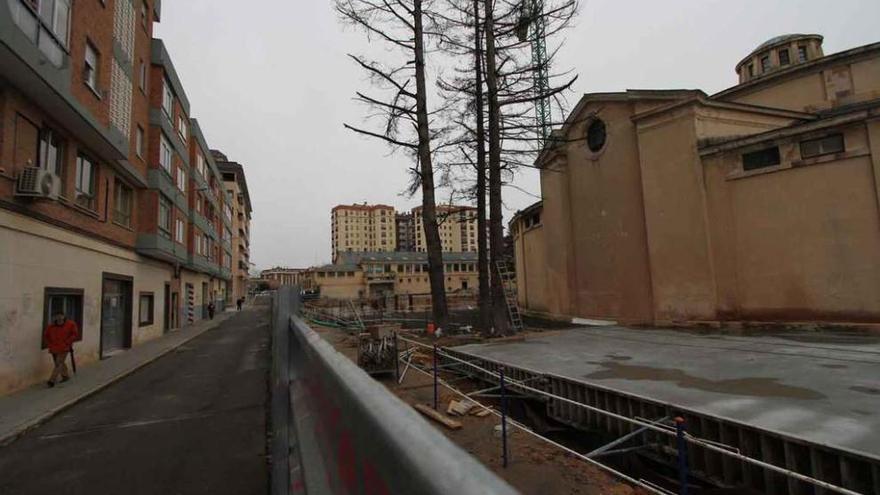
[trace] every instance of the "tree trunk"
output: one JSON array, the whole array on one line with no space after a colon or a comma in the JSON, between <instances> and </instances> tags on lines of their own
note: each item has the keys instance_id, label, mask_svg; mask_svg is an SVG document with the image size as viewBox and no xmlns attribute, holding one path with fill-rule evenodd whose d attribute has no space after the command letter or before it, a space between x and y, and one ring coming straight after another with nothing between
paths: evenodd
<instances>
[{"instance_id":1,"label":"tree trunk","mask_svg":"<svg viewBox=\"0 0 880 495\"><path fill-rule=\"evenodd\" d=\"M489 256L488 249L486 207L486 158L483 86L482 57L482 41L481 37L479 8L480 0L474 0L473 4L474 12L474 37L475 97L477 169L476 195L477 199L477 233L479 296L478 303L482 334L488 336L492 327L492 303L489 280Z\"/></svg>"},{"instance_id":2,"label":"tree trunk","mask_svg":"<svg viewBox=\"0 0 880 495\"><path fill-rule=\"evenodd\" d=\"M424 41L422 10L422 0L413 0L416 94L417 127L418 137L418 155L421 178L423 217L423 225L425 232L432 300L432 309L433 321L438 328L446 328L448 316L442 255L442 245L439 233L436 211L435 191L429 129L427 103L427 92L425 74Z\"/></svg>"},{"instance_id":3,"label":"tree trunk","mask_svg":"<svg viewBox=\"0 0 880 495\"><path fill-rule=\"evenodd\" d=\"M510 332L503 285L496 264L503 259L503 236L501 182L500 109L499 105L495 41L494 34L494 21L493 0L484 0L486 50L485 48L488 112L489 154L488 159L489 185L489 229L491 262L490 266L493 313L493 321L496 332L507 336Z\"/></svg>"}]
</instances>

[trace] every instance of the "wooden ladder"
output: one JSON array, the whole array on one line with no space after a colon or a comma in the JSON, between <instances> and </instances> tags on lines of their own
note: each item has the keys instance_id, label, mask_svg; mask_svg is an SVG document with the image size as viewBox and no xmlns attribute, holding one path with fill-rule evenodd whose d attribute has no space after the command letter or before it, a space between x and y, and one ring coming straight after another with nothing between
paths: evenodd
<instances>
[{"instance_id":1,"label":"wooden ladder","mask_svg":"<svg viewBox=\"0 0 880 495\"><path fill-rule=\"evenodd\" d=\"M509 264L505 261L497 261L496 266L502 285L509 317L512 326L515 332L519 332L523 330L523 324L519 309L518 310L517 293L515 283L515 272L511 271Z\"/></svg>"}]
</instances>

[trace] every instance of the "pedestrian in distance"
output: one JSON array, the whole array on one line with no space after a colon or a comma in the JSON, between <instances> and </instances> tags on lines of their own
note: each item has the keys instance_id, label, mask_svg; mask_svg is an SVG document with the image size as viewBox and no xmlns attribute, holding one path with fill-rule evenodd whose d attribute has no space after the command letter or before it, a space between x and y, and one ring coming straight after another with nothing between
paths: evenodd
<instances>
[{"instance_id":1,"label":"pedestrian in distance","mask_svg":"<svg viewBox=\"0 0 880 495\"><path fill-rule=\"evenodd\" d=\"M43 335L44 341L53 359L54 364L54 368L47 384L49 388L54 387L59 376L60 376L63 383L70 379L70 375L66 365L66 359L72 352L73 348L73 344L79 337L79 329L76 322L67 318L63 312L59 311L53 317L53 321L46 328Z\"/></svg>"},{"instance_id":2,"label":"pedestrian in distance","mask_svg":"<svg viewBox=\"0 0 880 495\"><path fill-rule=\"evenodd\" d=\"M213 301L208 303L208 307L207 307L209 319L213 320L215 311L215 306Z\"/></svg>"},{"instance_id":3,"label":"pedestrian in distance","mask_svg":"<svg viewBox=\"0 0 880 495\"><path fill-rule=\"evenodd\" d=\"M237 304L237 310L240 311L242 310L242 306L245 298L241 297L239 298L238 298L236 302Z\"/></svg>"}]
</instances>

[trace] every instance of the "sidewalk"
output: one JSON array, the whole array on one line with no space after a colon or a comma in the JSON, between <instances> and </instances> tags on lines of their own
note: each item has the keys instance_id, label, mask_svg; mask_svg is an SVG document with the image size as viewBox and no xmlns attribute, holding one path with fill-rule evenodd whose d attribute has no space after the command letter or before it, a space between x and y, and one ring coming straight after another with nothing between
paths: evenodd
<instances>
[{"instance_id":1,"label":"sidewalk","mask_svg":"<svg viewBox=\"0 0 880 495\"><path fill-rule=\"evenodd\" d=\"M215 319L200 322L139 345L108 359L94 363L79 370L70 381L49 390L43 382L5 397L0 397L0 446L10 443L30 429L39 425L58 413L106 387L179 347L207 331L216 327L234 315L235 311L219 312Z\"/></svg>"}]
</instances>

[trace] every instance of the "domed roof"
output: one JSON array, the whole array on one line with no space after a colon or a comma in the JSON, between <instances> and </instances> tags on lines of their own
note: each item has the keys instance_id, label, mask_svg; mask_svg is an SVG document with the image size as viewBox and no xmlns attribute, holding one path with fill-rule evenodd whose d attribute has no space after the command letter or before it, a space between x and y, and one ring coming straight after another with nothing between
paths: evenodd
<instances>
[{"instance_id":1,"label":"domed roof","mask_svg":"<svg viewBox=\"0 0 880 495\"><path fill-rule=\"evenodd\" d=\"M817 37L822 39L822 35L814 34L793 33L791 34L786 34L773 37L758 46L752 53L760 51L775 45L801 38L808 38Z\"/></svg>"},{"instance_id":2,"label":"domed roof","mask_svg":"<svg viewBox=\"0 0 880 495\"><path fill-rule=\"evenodd\" d=\"M737 64L737 71L745 63L749 61L754 55L773 47L779 45L800 39L817 39L821 42L824 38L818 34L793 33L776 36L769 39L750 52L746 57Z\"/></svg>"}]
</instances>

